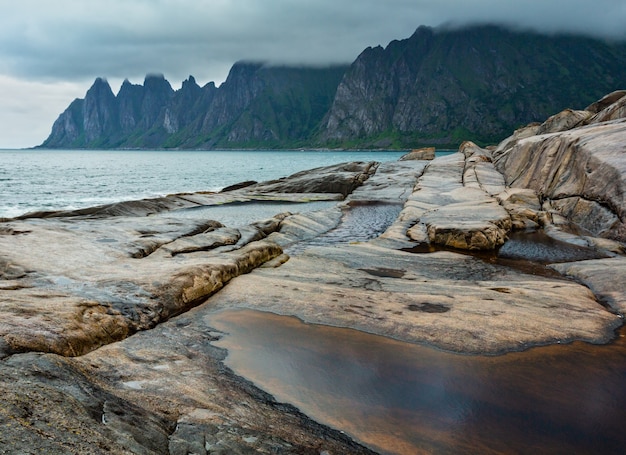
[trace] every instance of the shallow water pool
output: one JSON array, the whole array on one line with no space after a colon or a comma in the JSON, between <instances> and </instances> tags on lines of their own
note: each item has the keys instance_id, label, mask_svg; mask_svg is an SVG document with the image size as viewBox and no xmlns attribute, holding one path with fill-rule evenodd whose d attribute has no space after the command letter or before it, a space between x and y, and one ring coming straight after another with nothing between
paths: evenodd
<instances>
[{"instance_id":1,"label":"shallow water pool","mask_svg":"<svg viewBox=\"0 0 626 455\"><path fill-rule=\"evenodd\" d=\"M282 401L292 403L314 419L341 430L374 449L386 454L465 453L619 454L626 448L626 433L623 428L626 417L626 344L623 332L612 345L595 346L577 342L569 345L556 345L493 357L458 355L348 329L306 324L295 318L248 310L232 310L216 314L210 322L215 328L227 334L216 344L229 350L226 364L238 374L250 380Z\"/></svg>"}]
</instances>

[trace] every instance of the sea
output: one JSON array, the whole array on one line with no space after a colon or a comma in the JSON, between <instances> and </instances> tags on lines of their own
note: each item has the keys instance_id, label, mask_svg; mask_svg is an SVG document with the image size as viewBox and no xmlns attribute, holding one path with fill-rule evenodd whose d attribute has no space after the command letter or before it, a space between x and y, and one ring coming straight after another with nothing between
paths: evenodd
<instances>
[{"instance_id":1,"label":"sea","mask_svg":"<svg viewBox=\"0 0 626 455\"><path fill-rule=\"evenodd\" d=\"M0 218L11 218L35 211L70 210L129 200L158 197L170 194L203 191L218 191L227 186L247 180L264 181L284 177L303 170L351 161L387 161L399 159L406 152L398 151L322 151L314 150L274 151L122 151L100 150L37 150L0 150Z\"/></svg>"}]
</instances>

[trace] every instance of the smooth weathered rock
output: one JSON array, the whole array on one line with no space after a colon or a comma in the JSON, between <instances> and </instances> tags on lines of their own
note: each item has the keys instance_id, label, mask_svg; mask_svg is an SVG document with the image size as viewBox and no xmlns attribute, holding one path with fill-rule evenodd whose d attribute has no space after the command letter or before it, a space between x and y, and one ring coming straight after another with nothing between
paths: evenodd
<instances>
[{"instance_id":1,"label":"smooth weathered rock","mask_svg":"<svg viewBox=\"0 0 626 455\"><path fill-rule=\"evenodd\" d=\"M277 243L265 239L283 229L278 239L294 242L332 228L339 220L341 209L329 209L306 218L300 214L278 213L270 218L229 226L205 217L208 212L198 207L238 202L242 212L251 200L341 199L376 170L376 165L357 163L316 170L252 189L242 188L221 194L201 193L171 196L155 201L137 201L74 212L52 212L44 218L29 217L4 223L0 229L0 384L4 397L0 403L0 421L8 423L0 438L0 446L13 452L146 454L229 453L372 453L340 433L312 422L294 408L280 403L226 370L222 363L225 354L210 343L217 339L203 317L189 316L174 318L202 302L234 278L264 264L277 267L289 260ZM73 358L30 353L24 351L52 352ZM296 219L309 221L298 231ZM293 194L272 193L289 189Z\"/></svg>"},{"instance_id":2,"label":"smooth weathered rock","mask_svg":"<svg viewBox=\"0 0 626 455\"><path fill-rule=\"evenodd\" d=\"M619 202L623 172L615 163L623 123L616 121L533 137L536 126L517 132L515 137L491 151L466 141L457 153L429 161L413 160L390 163L350 163L299 173L284 179L247 186L219 194L201 193L168 196L157 201L138 202L1 222L0 230L0 419L3 423L0 446L13 452L146 454L271 453L371 453L339 432L316 424L289 405L282 404L229 371L223 364L225 353L214 345L221 335L211 327L211 316L221 309L250 308L298 316L304 321L352 328L462 353L498 354L546 344L579 340L594 343L608 342L622 322L625 303L623 244L567 229L573 221L598 231L614 229L621 216L611 203L566 193L574 187ZM232 223L211 218L209 208L231 203L244 214L253 207L250 202L297 201L342 200L319 211L297 213L296 203L266 216ZM513 227L523 229L543 227L544 244L529 266L518 232L500 251L509 252L504 261L495 255ZM537 156L520 153L544 142L562 144ZM476 256L449 252L411 253L438 249L491 250ZM564 247L544 234L578 243L559 256L549 250ZM552 270L536 264L604 257L610 252L613 258L552 265ZM506 173L517 173L517 187L505 186ZM598 177L612 178L613 189L599 184ZM556 269L585 285L557 276ZM493 164L510 166L503 176ZM55 352L70 357L21 351Z\"/></svg>"},{"instance_id":3,"label":"smooth weathered rock","mask_svg":"<svg viewBox=\"0 0 626 455\"><path fill-rule=\"evenodd\" d=\"M567 219L595 236L624 242L626 238L626 200L624 196L626 173L626 92L622 90L611 93L582 111L566 110L550 118L537 128L527 128L518 132L500 144L493 153L496 165L505 177L508 186L534 190L544 202Z\"/></svg>"},{"instance_id":4,"label":"smooth weathered rock","mask_svg":"<svg viewBox=\"0 0 626 455\"><path fill-rule=\"evenodd\" d=\"M601 300L623 316L626 312L626 257L621 256L612 258L583 261L571 263L553 264L551 267L563 274L572 277L589 287Z\"/></svg>"},{"instance_id":5,"label":"smooth weathered rock","mask_svg":"<svg viewBox=\"0 0 626 455\"><path fill-rule=\"evenodd\" d=\"M235 251L210 257L190 257L166 261L154 255L142 260L128 258L70 270L71 263L65 271L59 270L56 275L45 275L42 271L23 278L9 288L1 288L3 303L0 307L0 334L13 351L27 350L58 353L71 356L83 354L102 345L122 339L138 330L145 330L189 308L223 287L233 277L246 272L283 253L279 246L272 243L254 242ZM69 263L67 258L59 258Z\"/></svg>"},{"instance_id":6,"label":"smooth weathered rock","mask_svg":"<svg viewBox=\"0 0 626 455\"><path fill-rule=\"evenodd\" d=\"M426 223L428 236L431 243L457 249L472 250L490 250L503 245L506 239L506 234L511 228L509 215L504 211L500 205L490 200L483 203L467 204L469 203L452 204L427 214L421 218L421 222ZM475 216L480 212L480 220Z\"/></svg>"},{"instance_id":7,"label":"smooth weathered rock","mask_svg":"<svg viewBox=\"0 0 626 455\"><path fill-rule=\"evenodd\" d=\"M278 181L218 194L204 193L168 196L157 200L131 201L72 212L52 212L41 218L30 216L4 223L0 235L0 293L3 303L0 307L0 336L11 351L41 351L73 356L82 354L105 344L120 340L137 331L148 329L190 308L221 288L235 276L245 273L282 254L282 249L275 243L262 240L279 229L288 214L280 213L271 218L236 227L226 227L218 221L207 219L199 207L271 199L296 201L309 196L317 200L343 198L375 172L377 164L358 162L326 167L298 173ZM288 190L295 192L283 198L280 192Z\"/></svg>"},{"instance_id":8,"label":"smooth weathered rock","mask_svg":"<svg viewBox=\"0 0 626 455\"><path fill-rule=\"evenodd\" d=\"M585 110L594 113L592 114L597 114L621 99L626 95L626 90L616 90L606 95L599 100L586 107Z\"/></svg>"},{"instance_id":9,"label":"smooth weathered rock","mask_svg":"<svg viewBox=\"0 0 626 455\"><path fill-rule=\"evenodd\" d=\"M357 188L346 198L346 202L353 205L360 204L385 203L388 204L404 204L410 195L411 191L417 180L423 173L428 163L424 161L410 161L406 162L394 161L384 162L379 164L374 175L373 175L362 185Z\"/></svg>"},{"instance_id":10,"label":"smooth weathered rock","mask_svg":"<svg viewBox=\"0 0 626 455\"><path fill-rule=\"evenodd\" d=\"M345 197L353 191L377 171L378 162L352 162L304 171L279 180L264 182L246 187L246 192L254 195L268 193L333 193Z\"/></svg>"},{"instance_id":11,"label":"smooth weathered rock","mask_svg":"<svg viewBox=\"0 0 626 455\"><path fill-rule=\"evenodd\" d=\"M408 153L404 155L399 159L400 161L415 160L433 160L435 157L435 153L436 149L433 147L424 147L426 148L415 149Z\"/></svg>"},{"instance_id":12,"label":"smooth weathered rock","mask_svg":"<svg viewBox=\"0 0 626 455\"><path fill-rule=\"evenodd\" d=\"M595 342L605 342L612 338L614 328L621 324L621 319L605 310L585 287L565 280L557 280L528 275L490 264L469 256L447 252L415 254L379 247L372 243L309 249L276 269L257 269L253 273L236 278L235 283L209 299L207 305L219 309L241 306L284 314L295 315L307 322L348 327L389 336L406 341L421 342L458 352L491 353L522 349L535 345L577 339Z\"/></svg>"},{"instance_id":13,"label":"smooth weathered rock","mask_svg":"<svg viewBox=\"0 0 626 455\"><path fill-rule=\"evenodd\" d=\"M609 101L613 101L612 103L597 112L589 121L589 123L598 123L612 120L621 119L626 117L626 92L622 91L619 91L605 97L604 102L608 103ZM603 106L601 101L598 107ZM591 109L592 109L597 106L592 106Z\"/></svg>"},{"instance_id":14,"label":"smooth weathered rock","mask_svg":"<svg viewBox=\"0 0 626 455\"><path fill-rule=\"evenodd\" d=\"M279 231L273 233L269 235L268 239L278 244L284 248L301 241L309 240L329 231L338 225L342 216L342 212L340 208L335 208L322 211L291 215L282 220Z\"/></svg>"},{"instance_id":15,"label":"smooth weathered rock","mask_svg":"<svg viewBox=\"0 0 626 455\"><path fill-rule=\"evenodd\" d=\"M567 109L548 118L538 129L536 133L537 135L560 132L569 130L578 126L581 126L592 117L592 113L586 110L580 110L576 111L571 109Z\"/></svg>"},{"instance_id":16,"label":"smooth weathered rock","mask_svg":"<svg viewBox=\"0 0 626 455\"><path fill-rule=\"evenodd\" d=\"M0 364L0 420L3 430L0 436L0 449L8 453L142 454L146 455L192 453L204 454L217 453L241 454L262 453L318 455L321 449L334 453L374 454L341 433L313 422L289 405L278 403L271 397L233 374L221 364L225 353L211 344L219 335L211 330L202 315L177 319L153 331L144 333L79 358L64 358L56 355L32 353L14 355Z\"/></svg>"},{"instance_id":17,"label":"smooth weathered rock","mask_svg":"<svg viewBox=\"0 0 626 455\"><path fill-rule=\"evenodd\" d=\"M519 230L534 229L538 227L541 209L541 204L537 195L534 190L518 188L508 188L497 195L497 200L509 214L511 218L512 228Z\"/></svg>"},{"instance_id":18,"label":"smooth weathered rock","mask_svg":"<svg viewBox=\"0 0 626 455\"><path fill-rule=\"evenodd\" d=\"M597 236L626 242L626 200L624 195L626 186L626 122L621 120L578 128L557 134L534 136L520 140L509 149L499 154L495 164L504 175L509 186L534 190L540 197L558 201L575 197L581 213L575 208L571 210L573 204L566 204L564 213L571 221L576 220L580 226ZM606 222L610 217L607 212L613 212L613 222Z\"/></svg>"},{"instance_id":19,"label":"smooth weathered rock","mask_svg":"<svg viewBox=\"0 0 626 455\"><path fill-rule=\"evenodd\" d=\"M502 178L493 167L488 156L489 152L470 143L466 143L460 148L462 152L439 158L431 162L419 179L398 220L389 233L397 232L399 227L411 239L420 242L426 240L430 243L442 245L452 248L472 250L493 249L503 244L511 227L509 214L502 208L491 194L504 190Z\"/></svg>"}]
</instances>

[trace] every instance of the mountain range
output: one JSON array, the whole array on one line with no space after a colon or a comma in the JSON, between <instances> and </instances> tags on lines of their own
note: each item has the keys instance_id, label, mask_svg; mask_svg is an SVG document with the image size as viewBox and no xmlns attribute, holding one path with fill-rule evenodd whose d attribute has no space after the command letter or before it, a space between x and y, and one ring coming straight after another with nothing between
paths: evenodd
<instances>
[{"instance_id":1,"label":"mountain range","mask_svg":"<svg viewBox=\"0 0 626 455\"><path fill-rule=\"evenodd\" d=\"M513 30L491 24L456 29L419 27L411 37L364 50L351 65L324 67L300 67L278 66L260 62L238 62L232 67L226 80L218 87L212 82L201 87L191 75L176 91L162 75L147 75L142 86L125 80L116 96L105 78L97 78L83 99L75 99L55 122L50 135L40 148L196 149L271 148L408 148L426 145L454 147L464 140L471 140L482 145L498 142L519 126L541 120L565 108L581 109L607 93L626 86L626 44L573 35L543 35L536 32Z\"/></svg>"}]
</instances>

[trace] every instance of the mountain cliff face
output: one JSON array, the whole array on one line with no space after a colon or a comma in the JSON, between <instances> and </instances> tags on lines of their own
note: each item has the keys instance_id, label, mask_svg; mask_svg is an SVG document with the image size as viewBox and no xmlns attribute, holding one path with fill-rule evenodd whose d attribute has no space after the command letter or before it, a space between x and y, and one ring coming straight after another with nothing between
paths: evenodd
<instances>
[{"instance_id":1,"label":"mountain cliff face","mask_svg":"<svg viewBox=\"0 0 626 455\"><path fill-rule=\"evenodd\" d=\"M210 148L298 146L312 140L313 133L330 108L337 87L346 69L345 65L323 68L297 68L273 67L258 63L238 63L233 66L226 81L217 89L212 82L201 88L191 75L175 92L162 75L148 75L142 85L135 85L125 80L116 97L105 79L98 78L82 100L75 100L59 117L53 126L51 135L41 146L47 148Z\"/></svg>"},{"instance_id":2,"label":"mountain cliff face","mask_svg":"<svg viewBox=\"0 0 626 455\"><path fill-rule=\"evenodd\" d=\"M75 100L55 122L50 136L41 146L51 148L236 148L347 147L406 148L421 145L454 146L468 138L481 144L498 142L512 129L544 118L567 107L581 108L606 93L626 86L626 45L573 36L548 36L527 32L515 32L491 25L455 30L420 28L408 39L365 50L352 65L326 68L274 67L258 63L238 63L233 66L226 81L218 88L212 83L200 87L191 75L176 92L161 75L149 75L142 86L125 81L116 97L106 81L98 78L82 100Z\"/></svg>"},{"instance_id":3,"label":"mountain cliff face","mask_svg":"<svg viewBox=\"0 0 626 455\"><path fill-rule=\"evenodd\" d=\"M322 140L340 144L349 141L362 145L370 145L378 138L380 142L404 146L416 143L451 144L466 138L481 142L492 142L517 126L545 118L552 112L574 106L583 107L605 93L626 85L626 74L623 70L626 59L626 46L609 44L588 38L561 36L549 37L531 33L520 33L493 26L457 30L437 30L421 27L409 39L391 42L385 49L379 47L366 49L352 65L341 82L321 135Z\"/></svg>"}]
</instances>

